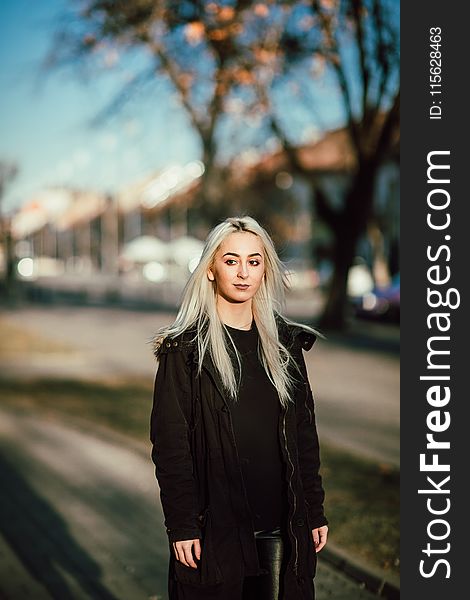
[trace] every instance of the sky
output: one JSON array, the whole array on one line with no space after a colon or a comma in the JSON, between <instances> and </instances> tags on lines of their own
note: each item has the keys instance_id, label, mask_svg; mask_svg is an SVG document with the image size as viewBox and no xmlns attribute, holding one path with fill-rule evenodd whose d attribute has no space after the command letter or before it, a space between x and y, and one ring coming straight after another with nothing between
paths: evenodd
<instances>
[{"instance_id":1,"label":"sky","mask_svg":"<svg viewBox=\"0 0 470 600\"><path fill-rule=\"evenodd\" d=\"M45 1L3 0L0 4L0 151L0 161L15 162L18 167L18 174L6 189L2 204L3 212L12 212L43 188L63 185L112 193L160 169L176 164L183 165L201 157L200 143L167 80L154 80L154 88L141 87L138 94L133 94L123 108L100 126L90 124L122 87L130 73L139 72L144 64L144 55L123 56L119 69L109 69L85 82L76 69L46 71L43 67L44 60L52 46L54 35L67 7L77 0L49 0ZM343 126L340 99L333 84L326 76L321 85L318 80L309 83L315 97L314 102L322 111L324 129ZM315 140L318 130L308 124L309 118L300 105L294 107L288 93L274 99L279 114L289 121L282 125L299 141ZM238 147L249 147L250 127L231 127L240 139L235 144L225 132L227 123L222 122L220 129L225 141L219 149L219 158L226 160ZM355 60L352 53L346 60ZM269 139L264 148L269 149Z\"/></svg>"},{"instance_id":2,"label":"sky","mask_svg":"<svg viewBox=\"0 0 470 600\"><path fill-rule=\"evenodd\" d=\"M41 67L51 45L54 32L67 0L48 0L44 2L34 2L23 0L4 0L0 6L0 160L17 163L19 170L17 176L7 187L3 201L3 211L9 212L31 198L42 187L65 184L111 192L140 179L144 175L175 162L184 164L200 157L198 140L187 125L186 116L176 103L169 89L164 90L165 82L160 87L162 93L136 96L112 121L102 126L91 126L90 122L109 101L122 84L123 73L113 73L95 78L86 84L71 70L46 74Z\"/></svg>"}]
</instances>

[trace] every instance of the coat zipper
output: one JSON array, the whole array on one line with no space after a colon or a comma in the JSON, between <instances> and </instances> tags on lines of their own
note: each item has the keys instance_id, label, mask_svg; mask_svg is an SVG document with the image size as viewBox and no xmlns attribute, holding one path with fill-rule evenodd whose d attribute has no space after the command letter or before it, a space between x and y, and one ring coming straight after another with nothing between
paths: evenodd
<instances>
[{"instance_id":1,"label":"coat zipper","mask_svg":"<svg viewBox=\"0 0 470 600\"><path fill-rule=\"evenodd\" d=\"M289 478L289 486L291 490L294 499L293 506L293 514L295 514L297 506L297 501L296 497L295 492L292 485L292 477L295 469L291 459L287 441L286 428L286 421L287 407L284 412L283 419L283 433L286 451L289 462L291 466L291 470ZM292 518L289 518L289 524L291 533L295 541L295 550L294 573L298 574L297 573L298 567L298 541L297 537L294 532L292 524Z\"/></svg>"}]
</instances>

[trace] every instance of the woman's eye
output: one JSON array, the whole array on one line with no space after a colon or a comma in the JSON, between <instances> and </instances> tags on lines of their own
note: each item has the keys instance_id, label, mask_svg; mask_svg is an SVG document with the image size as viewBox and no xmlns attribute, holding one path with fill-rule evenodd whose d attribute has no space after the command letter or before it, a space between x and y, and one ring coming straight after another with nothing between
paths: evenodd
<instances>
[{"instance_id":1,"label":"woman's eye","mask_svg":"<svg viewBox=\"0 0 470 600\"><path fill-rule=\"evenodd\" d=\"M233 259L227 259L224 263L230 266L237 264L237 260ZM249 261L250 266L258 266L260 263L261 262L257 259L253 259Z\"/></svg>"}]
</instances>

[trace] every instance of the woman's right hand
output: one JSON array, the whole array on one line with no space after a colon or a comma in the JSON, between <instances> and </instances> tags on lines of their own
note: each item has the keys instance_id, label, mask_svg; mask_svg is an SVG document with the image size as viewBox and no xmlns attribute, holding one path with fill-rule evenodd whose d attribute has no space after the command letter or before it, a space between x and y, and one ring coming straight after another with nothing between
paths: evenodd
<instances>
[{"instance_id":1,"label":"woman's right hand","mask_svg":"<svg viewBox=\"0 0 470 600\"><path fill-rule=\"evenodd\" d=\"M201 557L201 547L199 539L194 539L192 540L188 540L173 542L173 546L175 553L176 559L186 566L197 569L197 565L194 560L192 550L194 545L194 553L198 561Z\"/></svg>"}]
</instances>

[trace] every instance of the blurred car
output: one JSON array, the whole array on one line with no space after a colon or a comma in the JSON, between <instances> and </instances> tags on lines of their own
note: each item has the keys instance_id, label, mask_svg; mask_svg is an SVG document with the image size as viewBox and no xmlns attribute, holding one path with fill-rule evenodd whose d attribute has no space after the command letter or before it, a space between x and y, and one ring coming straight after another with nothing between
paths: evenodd
<instances>
[{"instance_id":1,"label":"blurred car","mask_svg":"<svg viewBox=\"0 0 470 600\"><path fill-rule=\"evenodd\" d=\"M392 279L389 285L382 287L374 286L371 291L361 295L352 299L355 315L359 318L379 320L397 323L400 321L400 274L396 274Z\"/></svg>"}]
</instances>

